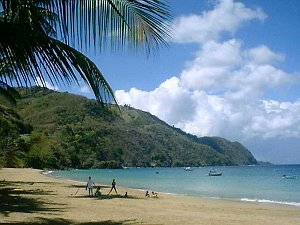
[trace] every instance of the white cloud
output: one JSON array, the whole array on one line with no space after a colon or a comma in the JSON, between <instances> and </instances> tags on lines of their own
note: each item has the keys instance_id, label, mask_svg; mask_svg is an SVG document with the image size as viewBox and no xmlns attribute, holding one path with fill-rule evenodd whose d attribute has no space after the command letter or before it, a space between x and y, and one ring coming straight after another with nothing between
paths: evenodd
<instances>
[{"instance_id":1,"label":"white cloud","mask_svg":"<svg viewBox=\"0 0 300 225\"><path fill-rule=\"evenodd\" d=\"M231 40L223 43L219 43L211 41L203 45L202 49L198 53L195 59L191 62L187 63L187 66L184 70L181 75L183 85L191 89L204 90L220 89L224 89L224 83L228 80L233 69L241 63L241 59L240 50L241 43L235 40Z\"/></svg>"},{"instance_id":2,"label":"white cloud","mask_svg":"<svg viewBox=\"0 0 300 225\"><path fill-rule=\"evenodd\" d=\"M156 115L160 118L168 118L167 123L174 124L182 121L183 122L187 120L192 117L195 110L195 105L190 92L186 89L181 87L179 83L179 79L177 77L173 77L163 82L159 87L152 91L148 92L143 91L133 88L128 92L123 91L125 90L118 90L115 94L119 103L122 104L128 104L140 109L142 109Z\"/></svg>"},{"instance_id":3,"label":"white cloud","mask_svg":"<svg viewBox=\"0 0 300 225\"><path fill-rule=\"evenodd\" d=\"M255 137L270 138L279 137L283 138L288 137L300 137L300 121L299 117L300 109L300 101L292 102L282 102L270 100L251 100L244 104L240 101L235 102L225 97L213 95L203 91L189 91L184 87L177 86L175 89L168 89L164 87L160 87L152 91L148 92L132 89L127 92L123 91L117 91L116 96L120 104L129 104L134 107L147 111L157 116L171 125L174 125L190 133L200 136L210 135L211 136L217 135L233 139L243 140Z\"/></svg>"},{"instance_id":4,"label":"white cloud","mask_svg":"<svg viewBox=\"0 0 300 225\"><path fill-rule=\"evenodd\" d=\"M204 44L194 60L188 63L186 67L180 75L182 85L192 90L208 91L210 93L221 93L228 98L237 99L262 97L265 89L269 87L275 87L292 82L292 76L272 65L278 60L283 60L282 55L273 52L265 46L261 46L256 48L243 50L242 47L242 43L237 40L233 39L220 43L213 41ZM255 56L260 53L259 57Z\"/></svg>"},{"instance_id":5,"label":"white cloud","mask_svg":"<svg viewBox=\"0 0 300 225\"><path fill-rule=\"evenodd\" d=\"M251 63L251 61L255 64L260 64L273 63L276 61L284 61L285 57L281 54L275 53L268 48L267 46L263 45L260 46L252 49L251 49L247 52L245 52L247 58L248 56Z\"/></svg>"},{"instance_id":6,"label":"white cloud","mask_svg":"<svg viewBox=\"0 0 300 225\"><path fill-rule=\"evenodd\" d=\"M213 10L204 12L198 15L192 15L182 16L175 19L174 24L173 30L174 36L174 42L185 43L204 43L210 40L218 40L220 34L224 32L233 33L244 23L251 20L258 20L262 21L266 18L266 14L259 8L253 10L246 7L243 3L235 2L232 0L219 0L215 6Z\"/></svg>"},{"instance_id":7,"label":"white cloud","mask_svg":"<svg viewBox=\"0 0 300 225\"><path fill-rule=\"evenodd\" d=\"M244 132L250 137L261 135L264 139L278 137L283 138L300 137L300 118L296 115L300 113L300 100L293 103L289 102L282 102L271 100L267 101L265 100L261 102L262 111L258 114L252 117L250 122L244 128Z\"/></svg>"},{"instance_id":8,"label":"white cloud","mask_svg":"<svg viewBox=\"0 0 300 225\"><path fill-rule=\"evenodd\" d=\"M240 3L230 0L219 1L215 8L200 15L192 15L179 18L175 20L177 28L175 34L175 41L183 43L190 42L197 42L202 44L193 61L188 62L182 72L177 77L173 77L165 81L157 88L148 92L133 88L128 91L120 90L116 91L117 100L121 104L129 104L133 107L148 111L170 124L180 128L187 132L201 136L207 135L212 136L216 135L235 140L243 140L251 138L273 138L300 137L300 101L290 102L283 102L265 99L265 90L278 88L293 82L293 75L279 69L276 65L284 60L284 56L273 51L263 44L250 49L245 49L242 40L232 39L218 42L218 38L223 31L234 33L242 24L253 19L264 20L267 16L259 9L253 10Z\"/></svg>"},{"instance_id":9,"label":"white cloud","mask_svg":"<svg viewBox=\"0 0 300 225\"><path fill-rule=\"evenodd\" d=\"M57 91L59 90L58 86L55 86L51 84L47 81L44 80L39 77L37 77L36 82L35 80L36 85L41 87L45 87L49 89Z\"/></svg>"}]
</instances>

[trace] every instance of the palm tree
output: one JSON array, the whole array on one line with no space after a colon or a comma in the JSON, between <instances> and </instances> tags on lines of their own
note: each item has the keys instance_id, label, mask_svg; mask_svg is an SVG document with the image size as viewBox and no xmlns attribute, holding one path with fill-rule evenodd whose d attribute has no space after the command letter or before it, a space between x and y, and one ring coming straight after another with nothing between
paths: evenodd
<instances>
[{"instance_id":1,"label":"palm tree","mask_svg":"<svg viewBox=\"0 0 300 225\"><path fill-rule=\"evenodd\" d=\"M148 54L153 50L157 50L161 46L166 45L169 34L168 23L171 18L168 6L162 0L0 0L0 59L5 59L5 66L10 69L9 75L0 70L0 90L9 95L12 86L28 86L42 79L43 84L47 80L54 84L69 84L74 82L78 84L81 79L88 84L93 91L97 100L101 103L116 102L113 92L103 75L94 63L78 50L93 47L100 50L108 44L114 50L122 49L129 47L135 50L142 50Z\"/></svg>"}]
</instances>

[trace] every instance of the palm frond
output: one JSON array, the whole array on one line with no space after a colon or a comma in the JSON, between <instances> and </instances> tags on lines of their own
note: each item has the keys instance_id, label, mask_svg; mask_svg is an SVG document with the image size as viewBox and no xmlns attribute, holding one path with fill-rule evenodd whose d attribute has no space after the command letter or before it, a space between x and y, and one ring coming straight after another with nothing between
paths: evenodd
<instances>
[{"instance_id":1,"label":"palm frond","mask_svg":"<svg viewBox=\"0 0 300 225\"><path fill-rule=\"evenodd\" d=\"M80 76L84 81L94 92L97 99L100 103L107 102L117 102L114 96L113 91L105 79L102 73L92 61L84 55L75 49L61 42L54 39L50 39L49 48L53 49L54 52L58 58L60 60L65 64L62 66L68 67L70 64L78 72ZM74 81L78 82L76 74L71 73L72 77L63 77Z\"/></svg>"},{"instance_id":2,"label":"palm frond","mask_svg":"<svg viewBox=\"0 0 300 225\"><path fill-rule=\"evenodd\" d=\"M26 31L27 30L14 29L14 26L5 26L8 24L0 22L0 29L5 31L7 35L3 36L0 36L0 51L1 57L6 58L14 59L11 67L14 71L13 75L7 78L12 85L16 80L17 86L28 86L38 82L41 78L43 84L47 79L54 85L65 83L69 84L74 82L78 84L79 80L78 75L91 87L98 101L102 103L107 102L115 102L114 94L101 72L94 63L81 53L68 45L55 39L42 34L34 33ZM16 38L8 38L13 36Z\"/></svg>"},{"instance_id":3,"label":"palm frond","mask_svg":"<svg viewBox=\"0 0 300 225\"><path fill-rule=\"evenodd\" d=\"M60 33L64 35L68 44L70 42L81 47L86 44L90 47L91 45L96 46L103 47L109 42L113 50L129 46L135 49L141 48L145 50L149 53L151 49L157 49L161 46L167 45L167 40L170 39L170 28L169 24L172 18L169 8L163 1L157 0L70 0L65 0L61 1L50 1L44 6L50 8L51 11L55 11L60 19L61 25Z\"/></svg>"},{"instance_id":4,"label":"palm frond","mask_svg":"<svg viewBox=\"0 0 300 225\"><path fill-rule=\"evenodd\" d=\"M112 90L95 64L74 48L70 47L69 44L75 44L72 46L88 47L92 45L102 47L109 42L114 50L130 45L135 49L144 49L148 53L153 49L158 49L160 45L165 45L169 36L169 29L167 23L171 17L168 8L162 0L0 0L2 11L0 15L0 58L7 59L6 66L13 72L8 76L0 73L1 81L6 85L28 86L41 80L43 84L48 79L52 84L79 83L78 75L90 86L99 102L116 102L115 98Z\"/></svg>"}]
</instances>

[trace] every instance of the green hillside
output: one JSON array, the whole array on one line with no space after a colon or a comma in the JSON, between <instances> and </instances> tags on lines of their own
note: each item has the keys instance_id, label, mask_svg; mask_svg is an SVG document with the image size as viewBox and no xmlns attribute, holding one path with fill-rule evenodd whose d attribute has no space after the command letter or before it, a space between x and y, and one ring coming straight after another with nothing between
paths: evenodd
<instances>
[{"instance_id":1,"label":"green hillside","mask_svg":"<svg viewBox=\"0 0 300 225\"><path fill-rule=\"evenodd\" d=\"M149 113L138 110L128 106L118 108L112 105L106 110L102 109L94 100L90 100L84 97L65 93L61 93L42 88L35 87L19 90L22 96L14 110L7 118L19 117L9 121L5 118L5 114L0 114L2 127L10 127L8 130L14 130L14 141L22 144L13 143L7 144L0 143L2 164L5 165L5 156L10 146L15 146L15 166L27 166L37 168L119 168L123 166L129 167L170 166L195 166L218 165L234 165L257 164L256 160L246 148L237 142L230 142L224 139L216 137L207 137L201 138L188 134L177 128L172 127ZM3 129L0 132L3 141L12 134L7 134L7 130Z\"/></svg>"},{"instance_id":2,"label":"green hillside","mask_svg":"<svg viewBox=\"0 0 300 225\"><path fill-rule=\"evenodd\" d=\"M218 152L222 154L226 155L238 165L257 164L257 162L251 153L248 149L238 142L230 142L227 140L223 138L219 137L203 137L198 139L198 143L199 143L210 146Z\"/></svg>"}]
</instances>

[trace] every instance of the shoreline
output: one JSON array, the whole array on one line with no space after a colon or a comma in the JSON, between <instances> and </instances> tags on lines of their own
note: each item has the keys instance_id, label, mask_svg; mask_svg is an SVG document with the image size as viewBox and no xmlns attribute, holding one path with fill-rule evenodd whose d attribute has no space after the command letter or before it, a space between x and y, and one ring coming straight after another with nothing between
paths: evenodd
<instances>
[{"instance_id":1,"label":"shoreline","mask_svg":"<svg viewBox=\"0 0 300 225\"><path fill-rule=\"evenodd\" d=\"M81 225L86 224L116 225L139 224L166 224L164 225L179 224L240 224L244 225L249 224L267 225L280 224L300 224L300 209L297 207L273 204L266 204L218 199L209 199L204 197L188 196L159 193L158 198L146 198L143 191L124 187L116 187L121 194L118 196L114 194L108 196L104 195L100 197L88 197L84 187L86 183L77 181L71 181L43 174L43 171L31 169L12 169L2 168L0 172L1 191L0 195L1 203L0 219L2 224L73 224ZM106 194L110 187L104 185L102 191ZM124 192L128 192L128 198L124 197Z\"/></svg>"},{"instance_id":2,"label":"shoreline","mask_svg":"<svg viewBox=\"0 0 300 225\"><path fill-rule=\"evenodd\" d=\"M293 207L300 208L300 202L285 201L277 200L273 200L261 198L251 198L247 197L235 198L231 198L215 196L210 196L196 195L181 193L164 192L155 190L159 193L166 195L170 195L186 197L191 197L207 199L219 200L233 202L237 202L252 203L264 205L276 205L288 207ZM77 182L81 182L85 183L82 181L74 180L66 178L59 176L51 175L53 171L51 170L44 170L43 174L47 176L49 176L58 179ZM138 188L140 187L135 187L117 186L124 189L131 189L136 191L140 191L145 193L148 189ZM105 184L105 186L109 187L109 184Z\"/></svg>"}]
</instances>

